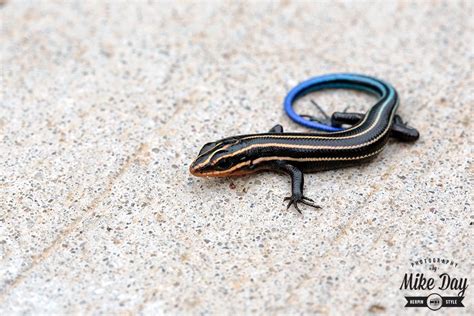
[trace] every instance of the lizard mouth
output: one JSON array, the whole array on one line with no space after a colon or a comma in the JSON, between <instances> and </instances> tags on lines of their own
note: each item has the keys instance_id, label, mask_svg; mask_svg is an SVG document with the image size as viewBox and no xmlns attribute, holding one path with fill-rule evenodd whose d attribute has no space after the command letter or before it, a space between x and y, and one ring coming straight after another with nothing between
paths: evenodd
<instances>
[{"instance_id":1,"label":"lizard mouth","mask_svg":"<svg viewBox=\"0 0 474 316\"><path fill-rule=\"evenodd\" d=\"M205 176L200 169L196 164L196 161L195 161L190 165L189 170L192 175L200 177L204 177Z\"/></svg>"}]
</instances>

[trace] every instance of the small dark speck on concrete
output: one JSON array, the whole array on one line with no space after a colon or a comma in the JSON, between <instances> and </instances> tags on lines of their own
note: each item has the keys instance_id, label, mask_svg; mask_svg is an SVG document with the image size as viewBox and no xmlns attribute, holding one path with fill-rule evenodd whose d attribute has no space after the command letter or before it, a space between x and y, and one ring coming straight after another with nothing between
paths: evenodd
<instances>
[{"instance_id":1,"label":"small dark speck on concrete","mask_svg":"<svg viewBox=\"0 0 474 316\"><path fill-rule=\"evenodd\" d=\"M233 190L234 189L236 189L236 185L232 182L229 184L229 188Z\"/></svg>"},{"instance_id":2,"label":"small dark speck on concrete","mask_svg":"<svg viewBox=\"0 0 474 316\"><path fill-rule=\"evenodd\" d=\"M371 305L368 311L372 313L381 313L385 312L386 308L385 307L380 305L374 304L375 305Z\"/></svg>"}]
</instances>

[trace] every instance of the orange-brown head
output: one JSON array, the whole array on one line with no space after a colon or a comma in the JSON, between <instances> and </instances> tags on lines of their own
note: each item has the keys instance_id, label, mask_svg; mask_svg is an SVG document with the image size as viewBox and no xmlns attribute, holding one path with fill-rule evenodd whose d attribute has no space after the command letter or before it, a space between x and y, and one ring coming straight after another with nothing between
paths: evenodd
<instances>
[{"instance_id":1,"label":"orange-brown head","mask_svg":"<svg viewBox=\"0 0 474 316\"><path fill-rule=\"evenodd\" d=\"M205 144L200 151L197 158L192 163L190 166L190 170L191 174L201 177L223 177L246 174L257 171L248 155L247 151L245 149L246 145L242 136L236 136Z\"/></svg>"}]
</instances>

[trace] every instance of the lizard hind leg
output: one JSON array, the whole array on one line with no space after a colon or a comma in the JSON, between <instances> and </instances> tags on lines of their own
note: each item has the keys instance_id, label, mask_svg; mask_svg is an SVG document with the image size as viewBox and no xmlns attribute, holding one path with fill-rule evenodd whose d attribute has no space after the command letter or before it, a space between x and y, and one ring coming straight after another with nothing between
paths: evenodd
<instances>
[{"instance_id":1,"label":"lizard hind leg","mask_svg":"<svg viewBox=\"0 0 474 316\"><path fill-rule=\"evenodd\" d=\"M320 105L313 100L311 100L311 102L318 110L321 113L323 117L321 118L320 118L310 115L303 114L301 115L300 116L305 118L311 121L314 121L323 124L327 125L331 125L331 117L324 111Z\"/></svg>"},{"instance_id":2,"label":"lizard hind leg","mask_svg":"<svg viewBox=\"0 0 474 316\"><path fill-rule=\"evenodd\" d=\"M333 126L340 126L343 124L354 125L361 121L364 117L365 114L361 113L349 112L334 112L331 117L331 122Z\"/></svg>"},{"instance_id":3,"label":"lizard hind leg","mask_svg":"<svg viewBox=\"0 0 474 316\"><path fill-rule=\"evenodd\" d=\"M395 115L391 130L391 136L401 141L406 142L413 142L419 139L420 134L419 133L415 128L408 126L407 122L403 122L403 121L399 115Z\"/></svg>"}]
</instances>

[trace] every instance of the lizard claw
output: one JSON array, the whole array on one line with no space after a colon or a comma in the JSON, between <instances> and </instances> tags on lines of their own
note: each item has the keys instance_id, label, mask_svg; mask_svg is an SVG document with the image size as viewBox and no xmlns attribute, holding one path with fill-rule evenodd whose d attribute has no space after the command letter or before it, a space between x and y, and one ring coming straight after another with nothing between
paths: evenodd
<instances>
[{"instance_id":1,"label":"lizard claw","mask_svg":"<svg viewBox=\"0 0 474 316\"><path fill-rule=\"evenodd\" d=\"M285 196L284 201L289 201L287 208L288 209L292 206L290 205L294 205L295 208L301 215L302 213L299 207L298 208L298 203L301 203L318 209L322 208L318 205L314 204L314 200L303 196L300 197L296 196L292 196L290 197L286 197Z\"/></svg>"}]
</instances>

